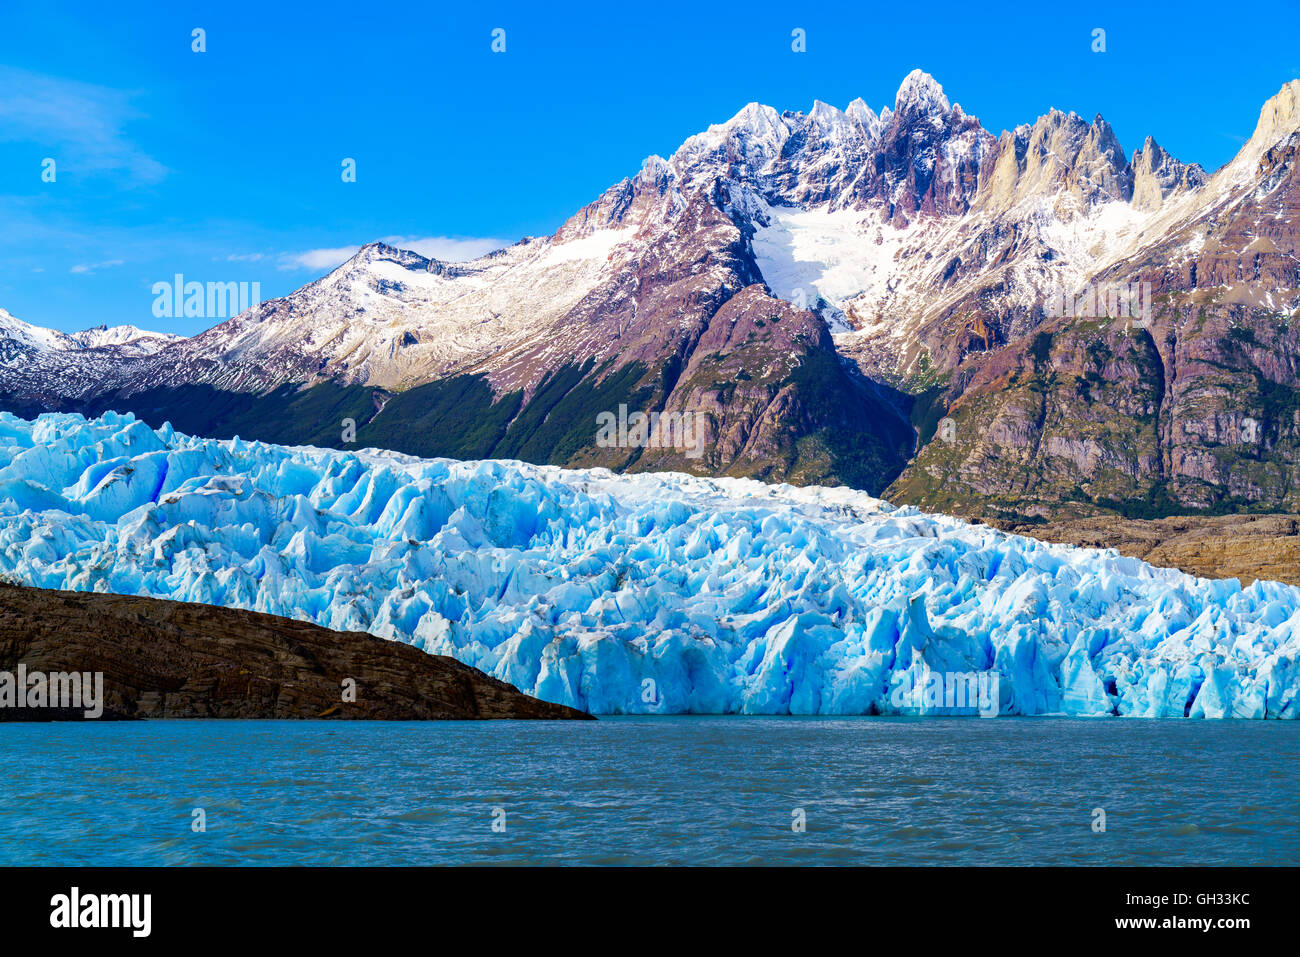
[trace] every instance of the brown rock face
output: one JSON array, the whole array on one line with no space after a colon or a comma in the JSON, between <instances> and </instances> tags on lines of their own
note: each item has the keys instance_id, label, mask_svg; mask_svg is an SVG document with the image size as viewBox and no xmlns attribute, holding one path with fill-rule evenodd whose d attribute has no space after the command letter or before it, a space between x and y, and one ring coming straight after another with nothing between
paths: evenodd
<instances>
[{"instance_id":1,"label":"brown rock face","mask_svg":"<svg viewBox=\"0 0 1300 957\"><path fill-rule=\"evenodd\" d=\"M1153 138L1148 135L1142 148L1135 152L1131 162L1133 177L1132 205L1137 209L1150 210L1157 209L1170 198L1179 196L1204 184L1206 175L1199 165L1182 163L1157 144Z\"/></svg>"},{"instance_id":2,"label":"brown rock face","mask_svg":"<svg viewBox=\"0 0 1300 957\"><path fill-rule=\"evenodd\" d=\"M1289 512L1299 507L1300 469L1300 336L1292 316L1270 304L1300 287L1300 236L1295 228L1300 199L1296 138L1262 154L1259 171L1273 189L1203 224L1204 242L1185 253L1183 234L1098 276L1098 285L1149 282L1152 318L1145 324L1100 315L1067 317L1047 322L993 354L969 362L961 390L944 408L957 423L956 442L924 448L894 488L901 500L937 507L978 500L1026 515L1057 514L1071 502L1126 509L1129 517L1146 518L1181 510L1227 510L1264 506Z\"/></svg>"},{"instance_id":3,"label":"brown rock face","mask_svg":"<svg viewBox=\"0 0 1300 957\"><path fill-rule=\"evenodd\" d=\"M441 719L585 719L591 716L566 706L543 702L452 658L427 654L415 648L358 632L337 632L306 623L248 611L138 597L47 590L0 584L0 669L13 673L21 662L29 672L103 672L105 718L326 718L412 720ZM0 719L80 716L48 713L47 709L0 709ZM343 681L355 681L355 702L344 702Z\"/></svg>"},{"instance_id":4,"label":"brown rock face","mask_svg":"<svg viewBox=\"0 0 1300 957\"><path fill-rule=\"evenodd\" d=\"M1096 289L1149 287L1147 318L1139 322L1100 307L1053 318L1039 310L1023 329L1000 313L982 317L978 299L965 300L923 331L931 355L948 379L935 419L944 414L956 423L948 441L926 444L887 494L892 499L932 508L982 511L1011 520L1045 516L1061 518L1101 508L1138 520L1179 513L1300 510L1300 333L1293 304L1300 282L1300 136L1300 83L1292 83L1265 106L1256 135L1234 161L1207 180L1199 168L1178 163L1149 139L1131 164L1133 202L1139 209L1171 211L1160 240L1118 260L1088 279ZM1108 130L1072 118L1035 126L1024 155L1044 154L1050 161L1017 165L1018 178L990 176L992 194L1014 198L1021 180L1053 173L1067 143L1079 146L1062 171L1086 170L1088 183L1124 185L1109 175L1118 156ZM994 331L992 350L981 335L978 352L969 348L973 314ZM1053 182L1054 192L1069 193L1070 181ZM1005 149L998 162L1011 170Z\"/></svg>"},{"instance_id":5,"label":"brown rock face","mask_svg":"<svg viewBox=\"0 0 1300 957\"><path fill-rule=\"evenodd\" d=\"M881 477L906 456L912 438L905 421L870 384L855 377L839 362L824 322L815 314L768 296L760 285L743 288L693 330L694 341L681 344L675 363L681 367L671 380L652 372L645 380L645 390L660 387L647 406L695 423L697 444L694 451L682 445L603 450L601 455L581 454L568 461L575 466L605 466L624 471L682 471L695 474L751 476L800 484L851 484L878 491Z\"/></svg>"}]
</instances>

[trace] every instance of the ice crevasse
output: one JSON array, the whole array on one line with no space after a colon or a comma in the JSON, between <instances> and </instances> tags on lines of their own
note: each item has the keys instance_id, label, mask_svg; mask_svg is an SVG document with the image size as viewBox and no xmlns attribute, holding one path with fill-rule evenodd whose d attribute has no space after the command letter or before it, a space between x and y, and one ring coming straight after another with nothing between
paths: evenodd
<instances>
[{"instance_id":1,"label":"ice crevasse","mask_svg":"<svg viewBox=\"0 0 1300 957\"><path fill-rule=\"evenodd\" d=\"M1300 714L1300 589L1277 583L1200 579L1105 551L1053 545L882 502L861 492L669 474L618 475L502 461L427 460L372 450L356 453L190 437L111 412L91 421L74 414L48 414L31 421L0 412L0 574L44 588L135 594L256 610L394 639L466 662L540 697L600 713L951 714L951 703L912 693L937 675L996 674L1000 713L1290 719Z\"/></svg>"}]
</instances>

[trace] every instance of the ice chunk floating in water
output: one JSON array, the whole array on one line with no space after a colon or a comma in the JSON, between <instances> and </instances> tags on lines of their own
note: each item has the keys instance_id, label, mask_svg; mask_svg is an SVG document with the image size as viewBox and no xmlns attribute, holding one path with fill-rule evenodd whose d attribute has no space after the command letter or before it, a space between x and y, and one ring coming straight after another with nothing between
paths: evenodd
<instances>
[{"instance_id":1,"label":"ice chunk floating in water","mask_svg":"<svg viewBox=\"0 0 1300 957\"><path fill-rule=\"evenodd\" d=\"M1279 584L1203 580L1102 551L1051 545L884 503L848 489L804 488L670 474L622 476L498 461L421 460L385 452L352 453L191 438L111 412L95 420L59 413L28 422L0 413L0 572L39 587L139 594L258 610L376 634L453 656L546 699L600 712L949 713L955 702L928 689L953 687L953 676L998 689L1000 713L1207 717L1297 717L1300 590Z\"/></svg>"}]
</instances>

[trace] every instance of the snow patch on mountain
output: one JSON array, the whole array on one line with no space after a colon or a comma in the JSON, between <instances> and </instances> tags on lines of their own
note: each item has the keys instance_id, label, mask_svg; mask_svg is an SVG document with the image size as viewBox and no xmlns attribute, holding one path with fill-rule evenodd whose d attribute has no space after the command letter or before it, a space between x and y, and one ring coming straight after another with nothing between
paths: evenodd
<instances>
[{"instance_id":1,"label":"snow patch on mountain","mask_svg":"<svg viewBox=\"0 0 1300 957\"><path fill-rule=\"evenodd\" d=\"M4 309L0 309L0 340L6 347L7 354L10 349L17 350L43 351L67 348L67 338L65 334L28 323L13 316Z\"/></svg>"},{"instance_id":2,"label":"snow patch on mountain","mask_svg":"<svg viewBox=\"0 0 1300 957\"><path fill-rule=\"evenodd\" d=\"M885 298L901 266L897 256L920 226L898 229L880 222L877 216L863 210L804 209L766 206L762 219L768 224L757 228L751 243L762 275L775 296L793 302L803 301L811 307L819 297L841 311L853 299L861 298L873 302Z\"/></svg>"}]
</instances>

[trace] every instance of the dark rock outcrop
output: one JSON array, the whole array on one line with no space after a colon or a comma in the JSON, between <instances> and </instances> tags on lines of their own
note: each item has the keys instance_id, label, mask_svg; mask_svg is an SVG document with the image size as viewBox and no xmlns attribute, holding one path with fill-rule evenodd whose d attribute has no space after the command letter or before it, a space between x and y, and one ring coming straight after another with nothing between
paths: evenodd
<instances>
[{"instance_id":1,"label":"dark rock outcrop","mask_svg":"<svg viewBox=\"0 0 1300 957\"><path fill-rule=\"evenodd\" d=\"M0 584L0 670L14 673L21 662L29 672L103 672L104 718L323 718L413 720L436 719L585 719L591 716L566 706L541 701L458 661L363 633L333 631L308 623L248 611L133 596L56 591ZM78 717L61 711L0 708L0 719ZM344 681L355 681L355 702L344 701Z\"/></svg>"}]
</instances>

